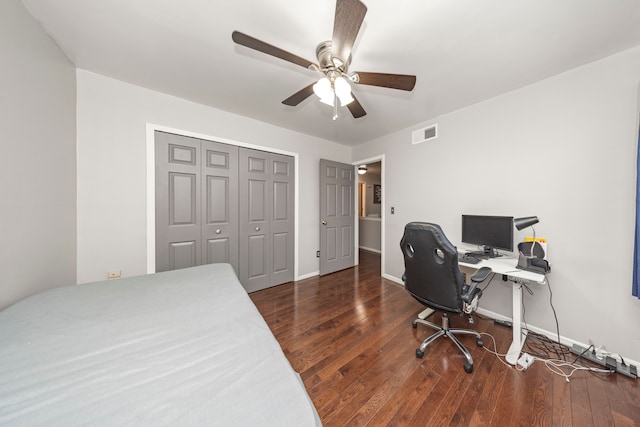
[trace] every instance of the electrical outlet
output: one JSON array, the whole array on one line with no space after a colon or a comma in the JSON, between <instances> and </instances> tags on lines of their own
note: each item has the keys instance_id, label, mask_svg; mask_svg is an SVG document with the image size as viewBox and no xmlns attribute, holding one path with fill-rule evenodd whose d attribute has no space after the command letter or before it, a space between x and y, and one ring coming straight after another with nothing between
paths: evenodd
<instances>
[{"instance_id":1,"label":"electrical outlet","mask_svg":"<svg viewBox=\"0 0 640 427\"><path fill-rule=\"evenodd\" d=\"M518 358L517 364L523 368L523 370L525 370L529 367L531 366L535 359L530 355L527 353L523 353L519 360Z\"/></svg>"},{"instance_id":2,"label":"electrical outlet","mask_svg":"<svg viewBox=\"0 0 640 427\"><path fill-rule=\"evenodd\" d=\"M121 276L121 271L110 271L112 272L108 272L108 279L119 279Z\"/></svg>"}]
</instances>

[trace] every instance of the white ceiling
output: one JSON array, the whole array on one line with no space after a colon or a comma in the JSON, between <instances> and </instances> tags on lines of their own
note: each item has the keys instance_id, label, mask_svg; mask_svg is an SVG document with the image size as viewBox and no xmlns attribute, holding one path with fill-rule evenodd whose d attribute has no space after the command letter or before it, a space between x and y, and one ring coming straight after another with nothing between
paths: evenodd
<instances>
[{"instance_id":1,"label":"white ceiling","mask_svg":"<svg viewBox=\"0 0 640 427\"><path fill-rule=\"evenodd\" d=\"M353 91L368 114L362 119L353 119L346 108L340 108L340 120L331 121L332 109L312 96L296 107L284 106L281 101L318 78L317 73L235 44L231 39L232 30L238 30L314 62L316 45L332 36L335 0L22 0L25 5L77 67L138 85L307 134L353 146L422 122L640 44L640 0L364 0L368 11L352 52L353 58L350 70L407 74L416 74L417 83L413 93L355 84Z\"/></svg>"}]
</instances>

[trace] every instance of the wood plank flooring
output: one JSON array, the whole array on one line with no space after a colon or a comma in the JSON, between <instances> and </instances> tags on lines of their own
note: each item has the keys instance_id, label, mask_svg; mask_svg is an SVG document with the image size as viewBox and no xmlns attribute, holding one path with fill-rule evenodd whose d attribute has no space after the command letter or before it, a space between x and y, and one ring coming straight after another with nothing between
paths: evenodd
<instances>
[{"instance_id":1,"label":"wood plank flooring","mask_svg":"<svg viewBox=\"0 0 640 427\"><path fill-rule=\"evenodd\" d=\"M463 369L464 358L449 339L440 338L428 348L423 359L415 358L415 349L432 331L421 324L414 330L410 323L423 308L399 285L380 277L380 256L361 250L360 266L325 276L279 286L249 294L269 325L294 369L299 372L325 426L587 426L640 426L640 386L637 381L617 374L608 375L578 372L568 381L552 373L540 362L535 362L528 370L521 372L504 364L493 355L476 345L473 336L462 336L461 340L471 352L474 359L474 372L467 375ZM505 353L510 343L511 330L479 318L474 325L467 325L466 318L452 316L452 327L470 327L495 336L498 352ZM491 338L484 337L485 346L492 348ZM430 320L439 324L439 314L435 313Z\"/></svg>"}]
</instances>

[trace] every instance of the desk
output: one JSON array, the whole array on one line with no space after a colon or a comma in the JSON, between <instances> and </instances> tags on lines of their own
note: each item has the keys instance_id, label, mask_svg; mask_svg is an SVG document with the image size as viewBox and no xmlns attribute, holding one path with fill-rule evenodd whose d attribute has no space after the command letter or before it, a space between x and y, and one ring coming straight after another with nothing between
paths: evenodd
<instances>
[{"instance_id":1,"label":"desk","mask_svg":"<svg viewBox=\"0 0 640 427\"><path fill-rule=\"evenodd\" d=\"M545 275L527 271L516 268L517 262L517 258L503 256L501 257L482 260L476 264L471 264L459 262L459 267L465 267L477 270L483 267L490 267L494 273L506 276L507 280L513 283L512 290L512 308L513 312L512 327L513 336L512 341L506 356L507 362L513 365L516 365L526 338L526 331L522 331L522 284L546 284L546 279Z\"/></svg>"}]
</instances>

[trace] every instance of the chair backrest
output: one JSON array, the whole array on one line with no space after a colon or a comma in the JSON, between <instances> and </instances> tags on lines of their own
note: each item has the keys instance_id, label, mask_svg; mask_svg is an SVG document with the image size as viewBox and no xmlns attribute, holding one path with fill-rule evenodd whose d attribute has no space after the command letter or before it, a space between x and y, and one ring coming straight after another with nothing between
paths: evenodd
<instances>
[{"instance_id":1,"label":"chair backrest","mask_svg":"<svg viewBox=\"0 0 640 427\"><path fill-rule=\"evenodd\" d=\"M461 314L463 308L462 293L464 282L463 277L458 266L457 250L447 238L439 225L421 222L411 222L405 226L404 234L400 244L404 257L405 269L404 280L406 289L412 296L425 305L437 309Z\"/></svg>"}]
</instances>

